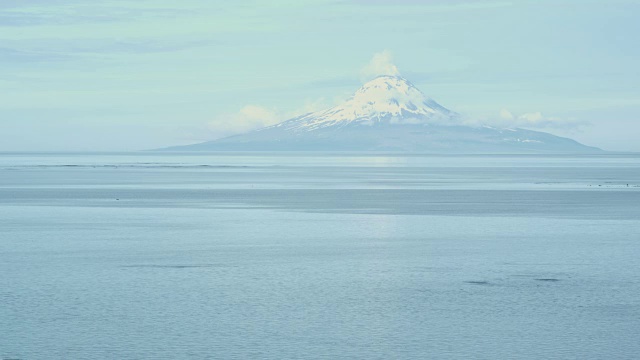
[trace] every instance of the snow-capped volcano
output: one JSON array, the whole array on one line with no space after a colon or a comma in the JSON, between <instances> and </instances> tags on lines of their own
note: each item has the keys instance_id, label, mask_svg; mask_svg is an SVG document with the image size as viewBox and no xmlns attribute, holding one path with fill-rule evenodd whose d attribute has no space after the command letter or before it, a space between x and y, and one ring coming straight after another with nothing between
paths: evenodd
<instances>
[{"instance_id":1,"label":"snow-capped volcano","mask_svg":"<svg viewBox=\"0 0 640 360\"><path fill-rule=\"evenodd\" d=\"M326 110L309 114L275 126L307 131L334 126L343 126L355 123L366 125L372 125L376 123L423 124L445 123L458 115L445 108L424 94L406 79L395 76L380 76L362 86L349 100L342 104Z\"/></svg>"},{"instance_id":2,"label":"snow-capped volcano","mask_svg":"<svg viewBox=\"0 0 640 360\"><path fill-rule=\"evenodd\" d=\"M437 103L404 78L397 76L380 76L364 84L352 97L342 104L323 111L303 115L265 128L204 143L172 148L168 150L195 150L210 151L223 150L246 151L306 150L321 151L372 151L446 152L462 153L467 152L592 152L601 150L580 144L572 140L545 133L521 129L498 129L490 127L474 127L461 125L460 116Z\"/></svg>"}]
</instances>

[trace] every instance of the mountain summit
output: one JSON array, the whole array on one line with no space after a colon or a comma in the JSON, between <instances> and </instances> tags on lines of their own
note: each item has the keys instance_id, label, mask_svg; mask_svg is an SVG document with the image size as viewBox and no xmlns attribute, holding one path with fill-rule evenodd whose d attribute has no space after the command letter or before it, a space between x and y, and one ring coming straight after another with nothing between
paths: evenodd
<instances>
[{"instance_id":1,"label":"mountain summit","mask_svg":"<svg viewBox=\"0 0 640 360\"><path fill-rule=\"evenodd\" d=\"M317 129L329 126L356 124L371 125L378 123L397 123L424 124L441 122L458 116L429 98L406 79L395 76L380 76L362 86L352 97L343 104L329 109L299 118L299 123L307 129Z\"/></svg>"},{"instance_id":2,"label":"mountain summit","mask_svg":"<svg viewBox=\"0 0 640 360\"><path fill-rule=\"evenodd\" d=\"M169 148L165 150L189 150L212 151L226 150L243 151L278 151L282 150L299 151L391 151L448 153L481 152L485 153L596 152L601 150L583 145L573 140L545 133L521 129L499 129L487 126L475 127L461 125L460 116L428 97L407 80L398 76L380 76L366 83L349 99L344 103L326 110L307 114L267 127L242 134L198 144Z\"/></svg>"}]
</instances>

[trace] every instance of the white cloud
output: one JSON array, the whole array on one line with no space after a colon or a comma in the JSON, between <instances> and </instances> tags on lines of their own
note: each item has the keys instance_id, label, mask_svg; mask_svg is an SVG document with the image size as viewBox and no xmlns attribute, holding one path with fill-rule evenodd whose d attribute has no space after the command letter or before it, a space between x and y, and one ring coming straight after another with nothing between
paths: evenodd
<instances>
[{"instance_id":1,"label":"white cloud","mask_svg":"<svg viewBox=\"0 0 640 360\"><path fill-rule=\"evenodd\" d=\"M256 105L247 105L235 113L222 114L216 117L213 121L209 122L207 126L209 131L216 137L222 137L245 132L275 124L283 120L279 115L278 109L269 108Z\"/></svg>"},{"instance_id":2,"label":"white cloud","mask_svg":"<svg viewBox=\"0 0 640 360\"><path fill-rule=\"evenodd\" d=\"M513 120L514 118L514 116L509 110L505 109L501 109L500 114L500 118L502 119L509 120Z\"/></svg>"},{"instance_id":3,"label":"white cloud","mask_svg":"<svg viewBox=\"0 0 640 360\"><path fill-rule=\"evenodd\" d=\"M375 54L370 61L370 62L361 69L361 75L363 82L382 75L388 75L399 76L400 73L396 65L393 64L391 51L385 50Z\"/></svg>"},{"instance_id":4,"label":"white cloud","mask_svg":"<svg viewBox=\"0 0 640 360\"><path fill-rule=\"evenodd\" d=\"M539 124L545 122L551 122L560 121L560 119L559 118L547 117L543 116L541 112L537 112L533 113L525 113L519 116L518 119L519 120L525 123L532 124Z\"/></svg>"},{"instance_id":5,"label":"white cloud","mask_svg":"<svg viewBox=\"0 0 640 360\"><path fill-rule=\"evenodd\" d=\"M219 138L247 132L279 123L297 116L321 110L327 107L323 98L316 100L307 100L301 108L291 111L282 111L276 108L270 108L257 105L246 105L237 112L233 113L221 114L207 124L207 129L212 138Z\"/></svg>"},{"instance_id":6,"label":"white cloud","mask_svg":"<svg viewBox=\"0 0 640 360\"><path fill-rule=\"evenodd\" d=\"M540 112L531 112L519 114L515 114L507 109L501 109L498 114L498 117L493 117L481 120L467 120L466 123L472 125L487 125L505 128L511 128L520 127L524 128L547 129L555 128L556 129L576 129L588 124L588 123L571 118L562 118L551 116L547 116Z\"/></svg>"}]
</instances>

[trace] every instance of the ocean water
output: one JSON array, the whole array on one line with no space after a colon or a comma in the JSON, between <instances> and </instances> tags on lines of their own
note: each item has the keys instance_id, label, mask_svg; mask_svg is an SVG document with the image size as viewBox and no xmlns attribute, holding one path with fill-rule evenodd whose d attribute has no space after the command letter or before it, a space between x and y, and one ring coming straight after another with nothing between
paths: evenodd
<instances>
[{"instance_id":1,"label":"ocean water","mask_svg":"<svg viewBox=\"0 0 640 360\"><path fill-rule=\"evenodd\" d=\"M375 154L186 154L172 153L72 154L1 154L0 159L0 359L545 359L638 359L640 348L640 156L619 154L590 156L443 156Z\"/></svg>"}]
</instances>

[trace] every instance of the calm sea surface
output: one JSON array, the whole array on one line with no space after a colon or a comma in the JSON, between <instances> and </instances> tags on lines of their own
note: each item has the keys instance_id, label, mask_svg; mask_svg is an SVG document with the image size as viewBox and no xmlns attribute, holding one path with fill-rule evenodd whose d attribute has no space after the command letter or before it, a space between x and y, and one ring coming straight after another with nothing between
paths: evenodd
<instances>
[{"instance_id":1,"label":"calm sea surface","mask_svg":"<svg viewBox=\"0 0 640 360\"><path fill-rule=\"evenodd\" d=\"M0 154L0 359L551 359L639 359L640 353L640 155L565 156L430 156L364 155L127 153L123 154Z\"/></svg>"}]
</instances>

